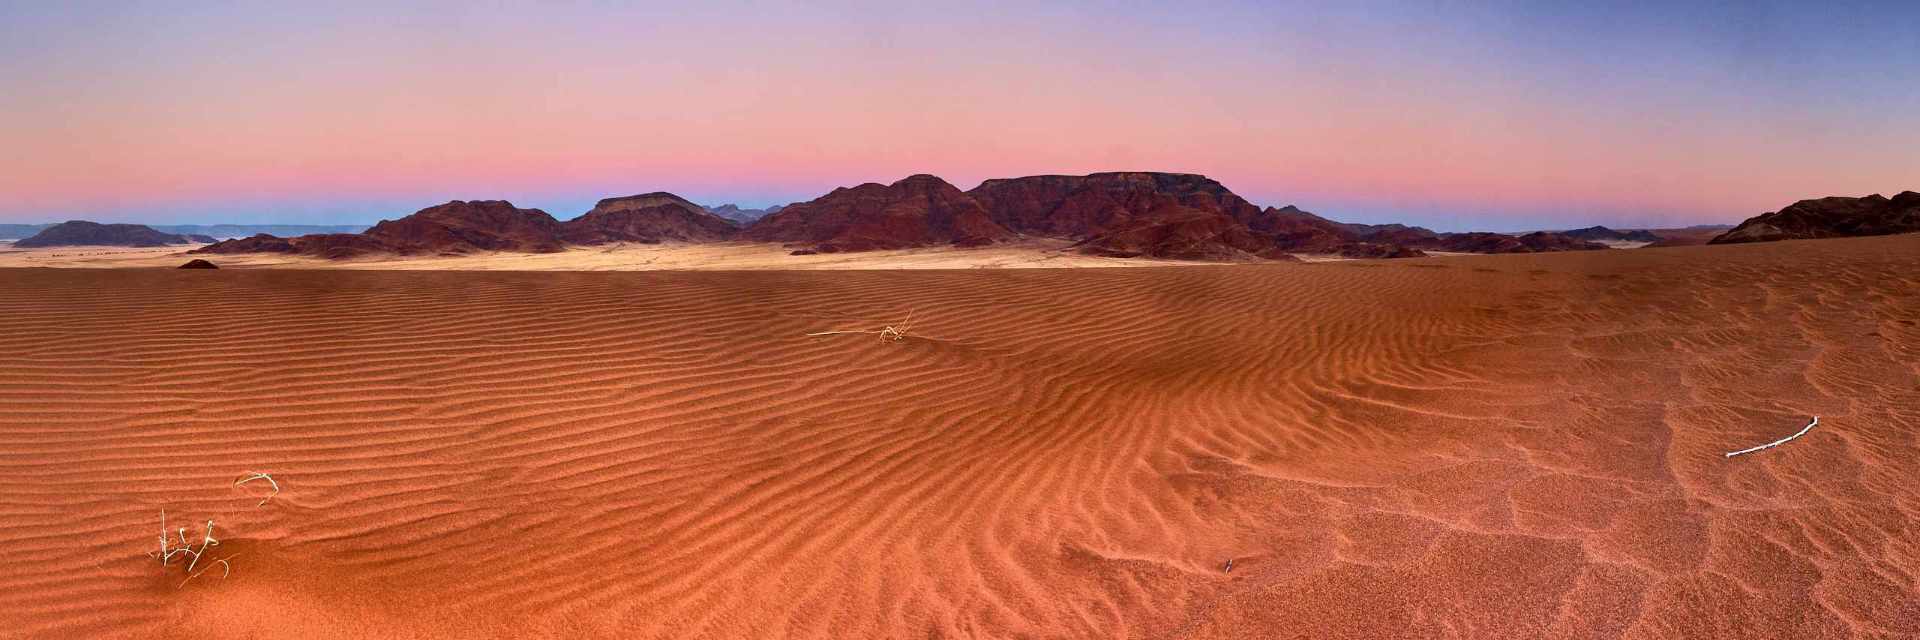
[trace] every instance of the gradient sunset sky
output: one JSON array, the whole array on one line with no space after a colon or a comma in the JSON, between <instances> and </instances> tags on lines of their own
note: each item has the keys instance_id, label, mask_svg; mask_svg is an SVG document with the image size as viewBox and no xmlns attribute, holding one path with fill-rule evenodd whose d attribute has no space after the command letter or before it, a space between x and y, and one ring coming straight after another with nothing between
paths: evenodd
<instances>
[{"instance_id":1,"label":"gradient sunset sky","mask_svg":"<svg viewBox=\"0 0 1920 640\"><path fill-rule=\"evenodd\" d=\"M571 219L599 198L665 189L708 204L764 205L810 199L837 187L932 172L967 190L984 178L1113 170L1204 172L1259 205L1295 204L1338 220L1417 223L1445 230L1725 224L1808 197L1920 190L1920 3L1301 2L1092 4L700 3L71 3L0 0L0 222L58 221L368 223L452 199L505 199Z\"/></svg>"}]
</instances>

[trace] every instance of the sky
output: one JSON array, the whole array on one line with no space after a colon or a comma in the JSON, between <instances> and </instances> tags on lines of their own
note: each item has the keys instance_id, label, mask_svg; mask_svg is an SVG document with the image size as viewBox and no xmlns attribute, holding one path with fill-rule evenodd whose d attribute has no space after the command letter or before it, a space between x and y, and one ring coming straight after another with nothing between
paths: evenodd
<instances>
[{"instance_id":1,"label":"sky","mask_svg":"<svg viewBox=\"0 0 1920 640\"><path fill-rule=\"evenodd\" d=\"M1920 189L1920 2L1467 2L981 3L759 3L52 2L0 0L0 221L371 223L452 199L505 199L570 219L603 197L667 190L701 203L758 206L808 200L834 188L931 172L967 190L986 178L1135 169L1203 173L1259 205L1295 205L1341 221L1415 223L1446 231L1732 223L1804 198Z\"/></svg>"}]
</instances>

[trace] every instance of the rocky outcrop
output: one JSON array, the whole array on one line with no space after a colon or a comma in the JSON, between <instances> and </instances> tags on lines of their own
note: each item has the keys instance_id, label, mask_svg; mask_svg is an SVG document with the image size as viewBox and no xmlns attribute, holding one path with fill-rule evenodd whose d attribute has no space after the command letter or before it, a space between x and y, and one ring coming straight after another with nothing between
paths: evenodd
<instances>
[{"instance_id":1,"label":"rocky outcrop","mask_svg":"<svg viewBox=\"0 0 1920 640\"><path fill-rule=\"evenodd\" d=\"M1423 227L1394 224L1387 225L1357 225L1370 228L1359 236L1361 240L1372 243L1401 245L1410 247L1433 246L1443 235Z\"/></svg>"},{"instance_id":2,"label":"rocky outcrop","mask_svg":"<svg viewBox=\"0 0 1920 640\"><path fill-rule=\"evenodd\" d=\"M183 269L218 269L217 265L204 259L193 259L176 268Z\"/></svg>"},{"instance_id":3,"label":"rocky outcrop","mask_svg":"<svg viewBox=\"0 0 1920 640\"><path fill-rule=\"evenodd\" d=\"M1110 172L1080 176L1048 175L988 180L966 193L988 209L994 221L1015 232L1031 235L1066 238L1088 238L1112 230L1132 227L1143 220L1150 221L1184 209L1219 214L1252 228L1262 211L1212 179L1196 174L1149 172Z\"/></svg>"},{"instance_id":4,"label":"rocky outcrop","mask_svg":"<svg viewBox=\"0 0 1920 640\"><path fill-rule=\"evenodd\" d=\"M559 240L572 244L590 245L620 242L655 243L666 242L709 242L730 239L740 230L734 223L671 193L657 192L635 196L602 199L590 212L561 224Z\"/></svg>"},{"instance_id":5,"label":"rocky outcrop","mask_svg":"<svg viewBox=\"0 0 1920 640\"><path fill-rule=\"evenodd\" d=\"M1563 235L1580 240L1591 241L1645 242L1650 243L1659 241L1661 237L1647 230L1620 231L1603 226L1595 226L1585 228L1559 232Z\"/></svg>"},{"instance_id":6,"label":"rocky outcrop","mask_svg":"<svg viewBox=\"0 0 1920 640\"><path fill-rule=\"evenodd\" d=\"M1875 194L1864 197L1831 197L1799 201L1783 209L1751 218L1712 240L1710 244L1725 244L1785 240L1885 235L1920 231L1920 193L1905 191L1891 198Z\"/></svg>"},{"instance_id":7,"label":"rocky outcrop","mask_svg":"<svg viewBox=\"0 0 1920 640\"><path fill-rule=\"evenodd\" d=\"M1359 241L1361 236L1349 230L1347 226L1289 205L1281 208L1269 208L1262 211L1258 223L1252 226L1271 236L1277 248L1294 252L1319 253L1339 253L1342 247Z\"/></svg>"},{"instance_id":8,"label":"rocky outcrop","mask_svg":"<svg viewBox=\"0 0 1920 640\"><path fill-rule=\"evenodd\" d=\"M106 224L76 220L50 226L29 237L16 241L13 246L25 248L73 246L160 247L182 244L192 244L192 240L184 236L164 233L143 225L133 224Z\"/></svg>"},{"instance_id":9,"label":"rocky outcrop","mask_svg":"<svg viewBox=\"0 0 1920 640\"><path fill-rule=\"evenodd\" d=\"M1535 232L1517 236L1506 234L1486 232L1443 234L1434 241L1415 243L1416 248L1443 251L1492 254L1501 253L1526 253L1587 250L1604 250L1610 248L1603 244L1588 242L1552 232Z\"/></svg>"},{"instance_id":10,"label":"rocky outcrop","mask_svg":"<svg viewBox=\"0 0 1920 640\"><path fill-rule=\"evenodd\" d=\"M1270 239L1255 233L1233 219L1206 211L1176 208L1176 210L1134 217L1127 223L1098 233L1074 245L1083 253L1115 257L1148 257L1183 260L1242 261L1264 258L1291 258L1275 249Z\"/></svg>"},{"instance_id":11,"label":"rocky outcrop","mask_svg":"<svg viewBox=\"0 0 1920 640\"><path fill-rule=\"evenodd\" d=\"M505 201L455 201L421 210L398 220L383 220L362 234L312 234L287 239L264 234L216 243L191 252L213 254L250 253L289 253L339 259L378 253L406 255L453 255L484 251L505 251L539 253L555 252L564 249L559 237L560 223L539 209L520 209Z\"/></svg>"},{"instance_id":12,"label":"rocky outcrop","mask_svg":"<svg viewBox=\"0 0 1920 640\"><path fill-rule=\"evenodd\" d=\"M875 183L839 188L821 198L788 206L748 227L741 236L748 240L807 245L824 252L878 250L940 245L979 246L1010 239L1015 234L996 222L978 202L940 178L922 173L885 185Z\"/></svg>"},{"instance_id":13,"label":"rocky outcrop","mask_svg":"<svg viewBox=\"0 0 1920 640\"><path fill-rule=\"evenodd\" d=\"M995 221L1018 233L1080 240L1081 251L1106 255L1203 260L1240 260L1255 257L1281 258L1291 251L1328 253L1359 239L1339 224L1293 206L1261 209L1214 180L1197 174L1146 172L1115 172L1077 176L1049 175L989 180L967 193L989 209Z\"/></svg>"},{"instance_id":14,"label":"rocky outcrop","mask_svg":"<svg viewBox=\"0 0 1920 640\"><path fill-rule=\"evenodd\" d=\"M189 252L193 253L224 254L253 253L297 253L298 251L292 240L262 233L249 237L226 240ZM310 238L314 236L300 236L301 239Z\"/></svg>"},{"instance_id":15,"label":"rocky outcrop","mask_svg":"<svg viewBox=\"0 0 1920 640\"><path fill-rule=\"evenodd\" d=\"M1652 229L1648 231L1660 239L1645 246L1650 248L1704 245L1727 230L1732 228L1732 225L1697 225L1683 228L1670 228Z\"/></svg>"},{"instance_id":16,"label":"rocky outcrop","mask_svg":"<svg viewBox=\"0 0 1920 640\"><path fill-rule=\"evenodd\" d=\"M395 249L384 242L359 234L311 234L287 239L265 234L257 234L250 237L223 241L188 252L195 254L222 254L275 253L307 255L331 259L345 259L380 253L396 253Z\"/></svg>"},{"instance_id":17,"label":"rocky outcrop","mask_svg":"<svg viewBox=\"0 0 1920 640\"><path fill-rule=\"evenodd\" d=\"M363 235L384 245L394 252L404 255L426 254L431 255L495 251L542 253L558 252L564 248L559 238L560 223L540 209L521 209L504 200L472 201L454 201L428 208L397 220L383 220L366 231Z\"/></svg>"},{"instance_id":18,"label":"rocky outcrop","mask_svg":"<svg viewBox=\"0 0 1920 640\"><path fill-rule=\"evenodd\" d=\"M1426 253L1420 250L1397 244L1386 244L1367 242L1357 242L1341 245L1335 248L1335 253L1343 257L1359 259L1391 259L1427 257Z\"/></svg>"}]
</instances>

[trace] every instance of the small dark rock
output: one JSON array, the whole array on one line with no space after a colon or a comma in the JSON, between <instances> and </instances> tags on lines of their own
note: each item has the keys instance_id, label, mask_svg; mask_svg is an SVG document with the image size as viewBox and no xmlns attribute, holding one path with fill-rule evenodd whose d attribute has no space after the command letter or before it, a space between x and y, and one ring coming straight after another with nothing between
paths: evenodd
<instances>
[{"instance_id":1,"label":"small dark rock","mask_svg":"<svg viewBox=\"0 0 1920 640\"><path fill-rule=\"evenodd\" d=\"M218 269L217 265L205 259L194 259L178 267L181 269Z\"/></svg>"}]
</instances>

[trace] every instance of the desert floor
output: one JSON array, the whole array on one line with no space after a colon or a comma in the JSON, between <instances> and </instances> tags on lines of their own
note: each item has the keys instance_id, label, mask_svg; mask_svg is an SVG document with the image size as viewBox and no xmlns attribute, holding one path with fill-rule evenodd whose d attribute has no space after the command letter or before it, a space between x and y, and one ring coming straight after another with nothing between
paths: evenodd
<instances>
[{"instance_id":1,"label":"desert floor","mask_svg":"<svg viewBox=\"0 0 1920 640\"><path fill-rule=\"evenodd\" d=\"M0 636L42 638L1354 638L1915 638L1920 622L1920 234L1895 237L1559 254L1177 268L573 273L337 270L0 269L0 540L14 560L0 576ZM194 579L155 561L162 512L194 542L212 518L225 566ZM912 313L906 341L807 332L892 325ZM1791 435L1817 414L1820 426L1783 446L1729 459L1722 454ZM245 471L268 471L283 490L263 505L261 483L233 486Z\"/></svg>"},{"instance_id":2,"label":"desert floor","mask_svg":"<svg viewBox=\"0 0 1920 640\"><path fill-rule=\"evenodd\" d=\"M185 253L190 247L134 248L106 247L15 248L0 243L0 267L117 268L140 267L174 267L196 258L206 259L224 268L305 268L395 270L572 271L694 270L832 270L1127 267L1183 266L1206 263L1131 258L1125 259L1084 255L1069 249L1070 241L1035 240L983 248L960 249L945 247L795 256L777 244L740 242L696 244L622 244L599 247L577 247L551 254L498 252L456 256L374 256L345 260L271 254L198 255Z\"/></svg>"}]
</instances>

